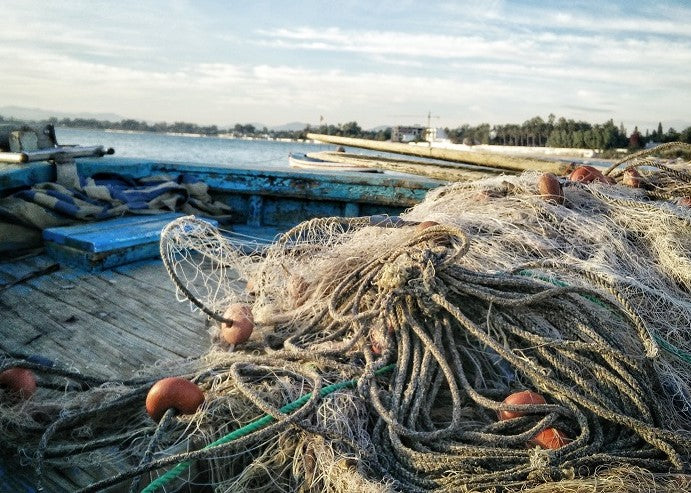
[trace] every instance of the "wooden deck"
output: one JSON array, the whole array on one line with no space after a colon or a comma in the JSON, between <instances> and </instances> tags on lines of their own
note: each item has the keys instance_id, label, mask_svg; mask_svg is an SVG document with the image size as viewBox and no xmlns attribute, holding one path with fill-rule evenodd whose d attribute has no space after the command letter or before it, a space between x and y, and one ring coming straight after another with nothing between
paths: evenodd
<instances>
[{"instance_id":1,"label":"wooden deck","mask_svg":"<svg viewBox=\"0 0 691 493\"><path fill-rule=\"evenodd\" d=\"M127 379L139 368L163 359L168 360L198 355L209 351L210 341L204 316L198 312L192 313L189 304L176 301L174 287L160 261L144 261L97 273L88 273L61 265L57 271L3 288L29 274L53 265L55 261L43 254L12 262L0 262L0 347L2 351L43 357L63 366L69 366L86 374L115 379ZM103 471L64 470L48 470L44 480L45 492L73 491L120 471ZM0 492L34 491L35 474L31 468L20 466L4 456L0 464ZM122 491L116 488L108 491Z\"/></svg>"},{"instance_id":2,"label":"wooden deck","mask_svg":"<svg viewBox=\"0 0 691 493\"><path fill-rule=\"evenodd\" d=\"M162 360L168 361L205 354L211 345L205 316L190 309L190 304L177 302L173 285L159 260L131 263L108 270L97 270L121 263L103 261L105 254L94 246L102 240L99 235L87 242L92 248L47 234L45 249L53 257L43 254L8 262L0 256L0 353L46 358L61 367L71 368L88 375L115 380L129 379L139 369ZM85 159L76 162L81 176L115 172L134 179L166 173L196 178L207 184L212 198L231 207L233 211L233 241L245 250L253 251L281 232L303 221L316 217L352 217L385 214L394 215L420 202L427 192L445 183L418 176L380 173L340 175L332 172L279 170L261 167L243 169L193 163L169 163L131 158ZM57 174L56 165L44 162L0 167L0 198L36 183L55 180ZM67 468L47 470L43 480L45 492L72 492L122 471L112 468L87 471ZM0 492L35 492L36 475L31 467L22 466L0 448ZM143 258L142 234L137 233L137 242L121 245L122 234L103 235L111 259L127 261ZM82 268L72 268L65 263L83 257ZM56 265L56 257L62 263L53 273L45 269ZM127 491L128 485L124 484L108 491ZM145 244L153 247L154 256L158 252L156 241ZM113 222L103 227L112 233ZM83 232L91 226L76 228Z\"/></svg>"}]
</instances>

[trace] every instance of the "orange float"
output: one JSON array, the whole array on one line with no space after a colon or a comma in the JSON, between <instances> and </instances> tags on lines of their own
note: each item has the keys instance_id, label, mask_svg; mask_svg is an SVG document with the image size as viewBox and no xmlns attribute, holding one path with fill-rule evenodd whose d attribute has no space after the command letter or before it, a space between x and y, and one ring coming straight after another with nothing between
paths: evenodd
<instances>
[{"instance_id":1,"label":"orange float","mask_svg":"<svg viewBox=\"0 0 691 493\"><path fill-rule=\"evenodd\" d=\"M561 431L555 428L549 427L538 433L531 441L531 443L535 444L545 449L558 449L570 442L570 439Z\"/></svg>"},{"instance_id":2,"label":"orange float","mask_svg":"<svg viewBox=\"0 0 691 493\"><path fill-rule=\"evenodd\" d=\"M586 184L595 181L606 183L610 183L608 179L597 169L591 166L586 165L577 167L573 172L571 172L568 178L570 181L579 182Z\"/></svg>"},{"instance_id":3,"label":"orange float","mask_svg":"<svg viewBox=\"0 0 691 493\"><path fill-rule=\"evenodd\" d=\"M622 184L631 187L636 188L640 188L642 184L642 177L636 168L631 167L624 170L622 180Z\"/></svg>"},{"instance_id":4,"label":"orange float","mask_svg":"<svg viewBox=\"0 0 691 493\"><path fill-rule=\"evenodd\" d=\"M417 231L418 230L423 230L428 228L431 227L439 225L439 223L435 221L424 221L420 223L416 226Z\"/></svg>"},{"instance_id":5,"label":"orange float","mask_svg":"<svg viewBox=\"0 0 691 493\"><path fill-rule=\"evenodd\" d=\"M0 386L7 388L12 394L21 398L22 399L27 399L35 393L37 386L34 374L30 369L15 367L3 371L0 375Z\"/></svg>"},{"instance_id":6,"label":"orange float","mask_svg":"<svg viewBox=\"0 0 691 493\"><path fill-rule=\"evenodd\" d=\"M553 202L557 204L563 204L564 200L564 195L562 187L559 181L555 175L551 173L543 173L538 180L538 190L540 195L544 200Z\"/></svg>"},{"instance_id":7,"label":"orange float","mask_svg":"<svg viewBox=\"0 0 691 493\"><path fill-rule=\"evenodd\" d=\"M512 405L525 405L546 404L544 397L537 393L527 390L518 392L509 395L502 403ZM516 418L525 415L525 413L518 411L499 411L499 420L504 420Z\"/></svg>"},{"instance_id":8,"label":"orange float","mask_svg":"<svg viewBox=\"0 0 691 493\"><path fill-rule=\"evenodd\" d=\"M221 325L221 337L226 343L235 345L242 343L249 339L254 329L254 321L251 309L247 304L235 303L230 305L224 313L223 318L232 320L232 326L224 322Z\"/></svg>"},{"instance_id":9,"label":"orange float","mask_svg":"<svg viewBox=\"0 0 691 493\"><path fill-rule=\"evenodd\" d=\"M149 391L146 398L146 409L148 414L156 421L160 420L168 409L174 409L181 414L194 414L204 401L204 395L200 388L192 382L180 377L168 377L156 382Z\"/></svg>"}]
</instances>

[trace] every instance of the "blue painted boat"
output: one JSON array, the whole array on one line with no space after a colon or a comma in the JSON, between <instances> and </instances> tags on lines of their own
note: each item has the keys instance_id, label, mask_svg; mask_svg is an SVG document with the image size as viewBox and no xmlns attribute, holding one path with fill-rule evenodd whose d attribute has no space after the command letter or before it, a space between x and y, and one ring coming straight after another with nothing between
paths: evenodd
<instances>
[{"instance_id":1,"label":"blue painted boat","mask_svg":"<svg viewBox=\"0 0 691 493\"><path fill-rule=\"evenodd\" d=\"M0 164L0 197L4 197L43 183L58 181L61 170L70 164L81 181L91 177L118 176L125 180L143 180L162 175L175 176L178 181L197 181L206 184L211 199L228 207L234 217L225 226L231 231L268 240L280 232L310 218L337 216L352 217L382 214L395 215L422 200L427 191L444 182L411 175L378 173L341 173L342 170L379 171L375 169L355 166L316 165L313 169L285 171L259 166L238 168L192 163L176 163L107 156L103 157L85 157L64 163L58 160ZM155 251L135 242L124 246L119 238L130 236L157 240L146 231L145 224L150 224L149 228L160 229L170 215L156 222L136 214L108 222L72 221L68 227L47 228L42 234L47 250L61 261L71 260L67 252L73 255L91 250L90 260L82 262L81 267L105 268L145 258ZM68 235L79 235L88 231L88 235L101 237L98 245L85 246L71 241ZM323 161L302 155L291 155L291 159L307 162ZM108 257L108 251L117 252L121 259L116 261ZM110 154L97 147L92 156ZM48 149L33 153L56 157ZM160 209L149 213L163 213ZM101 186L112 186L112 181ZM176 212L167 207L166 212Z\"/></svg>"},{"instance_id":2,"label":"blue painted boat","mask_svg":"<svg viewBox=\"0 0 691 493\"><path fill-rule=\"evenodd\" d=\"M83 157L55 146L47 149L17 150L0 165L0 304L3 321L0 331L0 363L10 364L14 361L41 361L47 367L72 368L107 379L126 378L138 369L160 360L176 360L206 353L210 344L206 316L175 301L176 291L160 260L159 241L162 229L173 220L185 214L197 184L203 184L209 199L224 214L214 214L205 208L200 215L220 228L225 236L239 248L257 250L273 241L280 233L301 222L316 217L343 217L372 216L383 223L422 200L428 191L444 182L411 175L380 173L340 173L319 166L312 169L281 170L258 166L235 168L206 164L173 162L117 157L97 148ZM104 466L98 471L46 466L40 479L46 491L74 491L120 471ZM33 467L21 467L12 453L7 457L0 452L0 491L35 492L39 479ZM96 204L95 199L81 196L84 187L71 195L60 185L71 182L84 184L88 179L93 191L132 200L128 208L108 207L84 215L84 210ZM13 209L12 201L36 199L39 193L44 201L50 199L55 209L39 213L35 201ZM160 209L141 208L141 202L154 203L162 186L176 195L159 203ZM31 216L50 216L52 223L43 228L22 220L23 209ZM34 397L39 399L46 378L39 376L39 389ZM51 158L43 161L31 159L31 155Z\"/></svg>"},{"instance_id":3,"label":"blue painted boat","mask_svg":"<svg viewBox=\"0 0 691 493\"><path fill-rule=\"evenodd\" d=\"M291 153L289 156L289 163L291 167L300 169L317 170L326 170L334 172L354 172L381 173L382 171L377 168L351 163L331 161L326 160L310 156L304 153Z\"/></svg>"}]
</instances>

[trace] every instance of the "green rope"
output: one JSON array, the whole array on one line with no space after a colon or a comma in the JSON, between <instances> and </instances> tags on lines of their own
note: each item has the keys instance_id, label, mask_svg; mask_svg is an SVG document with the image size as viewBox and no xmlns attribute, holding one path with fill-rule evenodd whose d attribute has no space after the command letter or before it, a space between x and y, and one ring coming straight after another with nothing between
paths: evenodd
<instances>
[{"instance_id":1,"label":"green rope","mask_svg":"<svg viewBox=\"0 0 691 493\"><path fill-rule=\"evenodd\" d=\"M201 450L206 450L232 441L243 437L264 427L277 419L270 415L265 415L207 445ZM191 466L191 462L186 461L178 464L173 468L152 482L140 492L142 493L152 493L183 473ZM358 379L351 380L337 383L323 387L319 392L320 397L323 397L339 390L346 388L353 388L357 385ZM283 413L290 413L298 409L310 400L312 393L309 393L290 403L285 405L279 409ZM395 365L391 364L376 371L375 375L381 375L393 369Z\"/></svg>"},{"instance_id":2,"label":"green rope","mask_svg":"<svg viewBox=\"0 0 691 493\"><path fill-rule=\"evenodd\" d=\"M654 334L653 336L656 342L666 351L676 356L681 359L686 363L691 364L691 354L675 346L666 340Z\"/></svg>"},{"instance_id":3,"label":"green rope","mask_svg":"<svg viewBox=\"0 0 691 493\"><path fill-rule=\"evenodd\" d=\"M691 364L691 353L685 351L675 346L665 339L656 334L652 334L655 341L657 343L662 347L662 349L675 356L676 356L686 363ZM521 275L538 279L552 284L559 287L566 287L570 286L566 282L556 279L551 279L537 274L529 270L523 270L517 273ZM581 296L605 308L606 304L600 299L597 296L585 294Z\"/></svg>"}]
</instances>

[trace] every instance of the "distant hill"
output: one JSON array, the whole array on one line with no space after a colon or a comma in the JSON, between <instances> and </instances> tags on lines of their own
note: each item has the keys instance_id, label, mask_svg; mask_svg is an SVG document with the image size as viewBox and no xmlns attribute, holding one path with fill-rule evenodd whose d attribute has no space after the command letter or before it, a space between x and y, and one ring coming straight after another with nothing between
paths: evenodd
<instances>
[{"instance_id":1,"label":"distant hill","mask_svg":"<svg viewBox=\"0 0 691 493\"><path fill-rule=\"evenodd\" d=\"M0 106L0 116L7 118L15 118L21 120L34 121L45 120L51 117L62 119L66 118L73 119L78 118L89 119L93 119L101 121L120 122L130 118L113 113L66 112L8 105L9 106ZM286 131L291 132L304 130L308 125L315 129L319 128L319 124L310 124L298 121L294 121L279 125L269 126L260 122L256 122L244 123L254 126L254 128L260 131L265 127L269 130L274 131ZM385 130L391 127L390 125L381 125L368 130L373 131ZM220 128L232 130L237 122ZM150 124L156 123L151 120Z\"/></svg>"},{"instance_id":2,"label":"distant hill","mask_svg":"<svg viewBox=\"0 0 691 493\"><path fill-rule=\"evenodd\" d=\"M274 126L270 127L270 130L277 131L300 131L305 129L308 125L307 123L299 122L290 122L282 125Z\"/></svg>"},{"instance_id":3,"label":"distant hill","mask_svg":"<svg viewBox=\"0 0 691 493\"><path fill-rule=\"evenodd\" d=\"M120 121L126 118L122 116L112 113L98 113L78 112L74 113L54 111L35 108L31 108L15 106L2 106L0 109L0 115L6 118L14 118L22 120L44 120L53 117L60 119L67 118L79 118L112 121Z\"/></svg>"}]
</instances>

